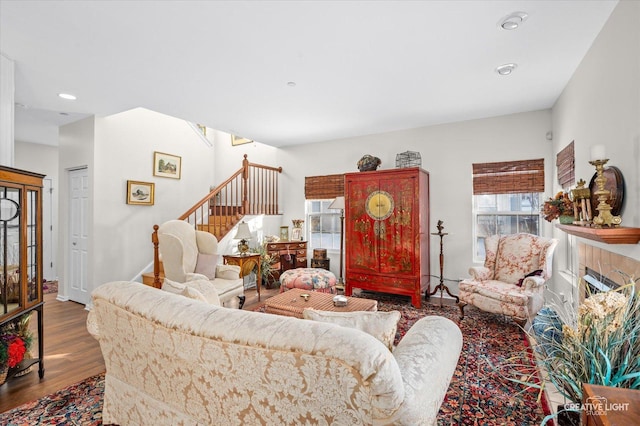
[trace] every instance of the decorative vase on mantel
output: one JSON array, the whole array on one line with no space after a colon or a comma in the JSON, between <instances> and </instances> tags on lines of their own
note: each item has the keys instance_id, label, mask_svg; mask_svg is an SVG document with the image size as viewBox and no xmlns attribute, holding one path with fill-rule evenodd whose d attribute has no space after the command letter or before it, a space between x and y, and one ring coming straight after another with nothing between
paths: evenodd
<instances>
[{"instance_id":1,"label":"decorative vase on mantel","mask_svg":"<svg viewBox=\"0 0 640 426\"><path fill-rule=\"evenodd\" d=\"M574 217L569 215L561 215L560 217L559 215L559 220L560 224L573 224L574 220Z\"/></svg>"}]
</instances>

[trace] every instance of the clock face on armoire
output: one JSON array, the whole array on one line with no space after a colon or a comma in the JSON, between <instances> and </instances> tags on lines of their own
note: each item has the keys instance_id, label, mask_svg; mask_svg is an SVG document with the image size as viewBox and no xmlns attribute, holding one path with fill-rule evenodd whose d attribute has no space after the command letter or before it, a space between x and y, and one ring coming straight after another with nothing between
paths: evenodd
<instances>
[{"instance_id":1,"label":"clock face on armoire","mask_svg":"<svg viewBox=\"0 0 640 426\"><path fill-rule=\"evenodd\" d=\"M392 196L386 191L377 190L370 193L365 204L366 211L369 216L375 220L383 220L387 218L392 214L394 207L394 201Z\"/></svg>"}]
</instances>

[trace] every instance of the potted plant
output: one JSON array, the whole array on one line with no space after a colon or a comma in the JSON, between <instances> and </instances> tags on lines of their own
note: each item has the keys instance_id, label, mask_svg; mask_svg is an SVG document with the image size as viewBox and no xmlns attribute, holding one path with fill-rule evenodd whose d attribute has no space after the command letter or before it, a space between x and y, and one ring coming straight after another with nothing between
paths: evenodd
<instances>
[{"instance_id":1,"label":"potted plant","mask_svg":"<svg viewBox=\"0 0 640 426\"><path fill-rule=\"evenodd\" d=\"M9 369L16 367L24 358L31 344L32 338L32 333L23 325L28 323L29 314L22 317L18 320L4 324L0 329L0 384L5 382Z\"/></svg>"},{"instance_id":2,"label":"potted plant","mask_svg":"<svg viewBox=\"0 0 640 426\"><path fill-rule=\"evenodd\" d=\"M258 244L253 252L260 254L260 269L261 277L257 277L262 281L266 288L274 288L279 286L279 281L275 279L274 273L278 270L274 266L278 261L277 257L268 253L267 249L265 244Z\"/></svg>"},{"instance_id":3,"label":"potted plant","mask_svg":"<svg viewBox=\"0 0 640 426\"><path fill-rule=\"evenodd\" d=\"M573 403L565 405L566 411L579 412L580 404L582 400L582 385L586 383L618 388L640 389L640 314L640 296L636 291L636 280L625 275L626 285L610 291L589 295L576 311L571 302L560 305L550 304L533 320L533 348L538 355L536 361L538 368L545 371L549 379L563 396ZM540 384L536 380L538 371L532 372L528 377L523 376L521 366L510 365L500 368L510 380L518 382L529 388L544 389L544 383ZM546 421L554 416L547 416Z\"/></svg>"}]
</instances>

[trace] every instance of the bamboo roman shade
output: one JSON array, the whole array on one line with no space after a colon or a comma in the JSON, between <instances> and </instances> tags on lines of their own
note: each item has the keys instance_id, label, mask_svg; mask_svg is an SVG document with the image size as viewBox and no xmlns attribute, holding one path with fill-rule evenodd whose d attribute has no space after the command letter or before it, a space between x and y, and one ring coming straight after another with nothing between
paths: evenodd
<instances>
[{"instance_id":1,"label":"bamboo roman shade","mask_svg":"<svg viewBox=\"0 0 640 426\"><path fill-rule=\"evenodd\" d=\"M473 195L492 194L524 193L535 192L544 192L544 159L536 159L517 161L473 164Z\"/></svg>"},{"instance_id":2,"label":"bamboo roman shade","mask_svg":"<svg viewBox=\"0 0 640 426\"><path fill-rule=\"evenodd\" d=\"M575 165L574 142L574 140L561 151L557 155L556 163L558 179L559 184L565 189L575 184Z\"/></svg>"},{"instance_id":3,"label":"bamboo roman shade","mask_svg":"<svg viewBox=\"0 0 640 426\"><path fill-rule=\"evenodd\" d=\"M305 199L332 199L338 196L344 196L344 174L337 174L335 175L315 176L305 177Z\"/></svg>"}]
</instances>

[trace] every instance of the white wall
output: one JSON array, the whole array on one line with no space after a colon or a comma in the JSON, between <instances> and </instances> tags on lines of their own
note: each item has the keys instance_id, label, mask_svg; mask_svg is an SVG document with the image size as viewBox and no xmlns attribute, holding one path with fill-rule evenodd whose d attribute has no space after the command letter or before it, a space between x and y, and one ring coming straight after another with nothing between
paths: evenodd
<instances>
[{"instance_id":1,"label":"white wall","mask_svg":"<svg viewBox=\"0 0 640 426\"><path fill-rule=\"evenodd\" d=\"M640 227L640 1L620 1L553 108L552 116L554 137L554 153L558 152L571 141L575 141L576 178L589 182L596 170L588 163L591 145L604 144L607 150L608 165L619 167L626 182L625 199L621 216L623 226ZM640 259L640 245L607 245L580 239L584 242L636 259ZM562 276L554 276L555 291L575 292L576 285ZM562 239L561 231L556 230L555 234Z\"/></svg>"},{"instance_id":2,"label":"white wall","mask_svg":"<svg viewBox=\"0 0 640 426\"><path fill-rule=\"evenodd\" d=\"M70 244L70 230L68 220L70 212L69 171L85 166L88 170L90 186L94 180L94 137L95 121L94 117L89 117L82 120L60 127L58 156L59 162L58 176L59 184L58 245L57 257L58 261L58 272L60 283L58 289L58 300L68 300L68 284L65 278L70 274L67 256L68 248ZM93 226L93 192L89 197L89 205L87 214L88 222L87 227L91 230ZM88 277L92 276L94 266L93 262L96 257L94 250L89 250L87 271ZM91 231L88 238L89 248L93 241L93 235Z\"/></svg>"},{"instance_id":3,"label":"white wall","mask_svg":"<svg viewBox=\"0 0 640 426\"><path fill-rule=\"evenodd\" d=\"M443 220L445 229L449 234L444 240L445 261L444 278L455 280L468 276L467 270L472 264L472 163L545 158L546 187L550 188L552 179L555 175L555 160L552 156L552 144L544 137L551 128L551 114L549 110L545 110L485 119L469 121L319 143L281 148L278 154L278 164L283 167L284 216L283 225L291 225L291 219L304 217L304 177L357 171L356 163L365 153L380 157L382 164L379 170L395 168L396 154L409 150L420 152L422 159L422 168L430 172L430 232L437 232L435 225L438 220ZM439 240L431 239L431 274L439 277ZM339 260L335 253L331 257L331 270L337 272ZM551 234L550 226L545 225L542 232ZM458 285L447 283L456 294ZM435 286L439 281L433 278L432 282ZM547 196L553 192L549 188Z\"/></svg>"},{"instance_id":4,"label":"white wall","mask_svg":"<svg viewBox=\"0 0 640 426\"><path fill-rule=\"evenodd\" d=\"M152 226L178 217L208 193L210 184L214 178L214 150L203 143L187 122L142 108L129 111L96 120L95 139L95 169L93 185L94 201L93 250L97 257L91 280L97 284L115 280L127 280L137 276L153 257L153 247L151 242ZM153 206L126 205L127 180L155 183L155 201ZM153 166L154 151L180 156L182 160L181 179L153 176Z\"/></svg>"},{"instance_id":5,"label":"white wall","mask_svg":"<svg viewBox=\"0 0 640 426\"><path fill-rule=\"evenodd\" d=\"M58 205L59 181L58 176L59 170L58 151L58 147L44 145L17 141L15 144L15 167L20 169L32 171L46 175L45 180L50 179L52 192L50 198L51 200L50 211L43 210L43 215L48 217L43 218L44 224L50 222L53 228L50 230L43 228L43 250L44 278L50 280L54 280L58 278L57 268L58 262L56 254L58 249L58 237L59 233L58 224ZM48 263L54 265L47 269ZM49 207L45 205L44 208Z\"/></svg>"},{"instance_id":6,"label":"white wall","mask_svg":"<svg viewBox=\"0 0 640 426\"><path fill-rule=\"evenodd\" d=\"M89 284L92 289L107 281L133 279L152 261L153 249L151 241L152 226L178 217L205 195L214 179L214 150L205 144L185 121L139 108L104 118L94 117L61 127L59 153L60 207L60 241L58 245L59 262L61 266L59 298L64 299L68 296L64 277L68 272L65 258L69 240L66 219L68 215L68 169L88 165L91 190L89 221ZM154 150L183 157L181 180L153 176L153 158ZM153 206L127 205L126 200L127 179L155 183L155 202Z\"/></svg>"}]
</instances>

